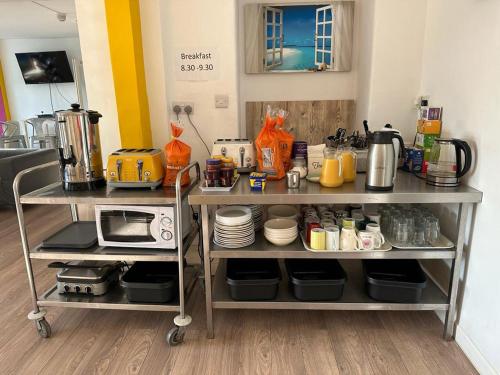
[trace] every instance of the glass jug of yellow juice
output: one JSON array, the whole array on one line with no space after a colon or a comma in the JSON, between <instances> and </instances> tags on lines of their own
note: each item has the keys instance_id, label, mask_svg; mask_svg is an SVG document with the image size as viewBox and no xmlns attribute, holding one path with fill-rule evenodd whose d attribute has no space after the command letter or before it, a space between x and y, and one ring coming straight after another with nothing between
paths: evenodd
<instances>
[{"instance_id":1,"label":"glass jug of yellow juice","mask_svg":"<svg viewBox=\"0 0 500 375\"><path fill-rule=\"evenodd\" d=\"M351 182L355 181L356 177L357 169L357 155L350 146L345 148L339 149L342 159L341 158L343 176L344 178L344 182Z\"/></svg>"},{"instance_id":2,"label":"glass jug of yellow juice","mask_svg":"<svg viewBox=\"0 0 500 375\"><path fill-rule=\"evenodd\" d=\"M342 163L342 154L334 148L324 148L324 157L321 171L320 180L320 185L327 187L338 187L342 185L344 181Z\"/></svg>"}]
</instances>

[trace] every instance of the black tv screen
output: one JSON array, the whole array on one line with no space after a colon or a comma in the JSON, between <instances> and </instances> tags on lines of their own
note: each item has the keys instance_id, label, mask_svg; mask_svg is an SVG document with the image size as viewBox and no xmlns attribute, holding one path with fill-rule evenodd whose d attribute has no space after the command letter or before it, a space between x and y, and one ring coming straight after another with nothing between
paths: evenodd
<instances>
[{"instance_id":1,"label":"black tv screen","mask_svg":"<svg viewBox=\"0 0 500 375\"><path fill-rule=\"evenodd\" d=\"M41 52L19 53L15 54L23 76L24 80L26 84L38 84L74 82L68 59L65 51L52 51L50 52Z\"/></svg>"}]
</instances>

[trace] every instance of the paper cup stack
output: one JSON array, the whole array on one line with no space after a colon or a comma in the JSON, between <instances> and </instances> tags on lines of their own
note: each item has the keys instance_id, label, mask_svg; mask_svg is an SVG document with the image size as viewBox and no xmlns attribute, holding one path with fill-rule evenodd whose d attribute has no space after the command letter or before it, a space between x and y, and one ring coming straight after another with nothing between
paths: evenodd
<instances>
[{"instance_id":1,"label":"paper cup stack","mask_svg":"<svg viewBox=\"0 0 500 375\"><path fill-rule=\"evenodd\" d=\"M227 206L221 208L216 211L216 217L214 231L214 243L222 247L229 248L239 248L249 246L255 242L255 230L252 211L249 207L241 206Z\"/></svg>"}]
</instances>

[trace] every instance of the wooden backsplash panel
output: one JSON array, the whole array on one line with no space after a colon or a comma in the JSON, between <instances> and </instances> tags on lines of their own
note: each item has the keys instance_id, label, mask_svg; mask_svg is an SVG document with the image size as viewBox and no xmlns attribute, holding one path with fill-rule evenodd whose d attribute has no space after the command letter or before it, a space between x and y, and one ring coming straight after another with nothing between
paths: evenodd
<instances>
[{"instance_id":1,"label":"wooden backsplash panel","mask_svg":"<svg viewBox=\"0 0 500 375\"><path fill-rule=\"evenodd\" d=\"M297 140L302 140L306 141L310 144L321 144L326 136L335 134L336 130L341 127L347 129L348 134L352 132L355 128L354 120L355 118L355 100L326 100L324 101L291 101L269 102L246 102L246 136L250 139L255 139L261 128L266 112L268 104L273 108L283 108L289 112L289 116L286 122L287 126L293 128L293 133Z\"/></svg>"}]
</instances>

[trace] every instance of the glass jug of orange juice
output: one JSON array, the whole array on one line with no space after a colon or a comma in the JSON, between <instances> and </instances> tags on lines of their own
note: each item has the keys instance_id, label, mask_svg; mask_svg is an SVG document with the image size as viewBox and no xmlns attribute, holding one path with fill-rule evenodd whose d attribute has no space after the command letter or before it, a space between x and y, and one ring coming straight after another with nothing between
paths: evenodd
<instances>
[{"instance_id":1,"label":"glass jug of orange juice","mask_svg":"<svg viewBox=\"0 0 500 375\"><path fill-rule=\"evenodd\" d=\"M327 187L338 187L342 185L344 181L342 163L342 154L334 148L328 148L328 147L324 149L324 157L321 171L320 180L320 185Z\"/></svg>"},{"instance_id":2,"label":"glass jug of orange juice","mask_svg":"<svg viewBox=\"0 0 500 375\"><path fill-rule=\"evenodd\" d=\"M344 180L344 182L351 182L355 181L356 177L357 169L357 154L353 151L352 147L345 147L343 148L339 148L339 152L341 153L342 159L342 169Z\"/></svg>"}]
</instances>

